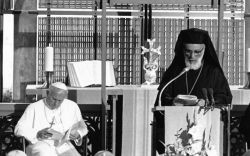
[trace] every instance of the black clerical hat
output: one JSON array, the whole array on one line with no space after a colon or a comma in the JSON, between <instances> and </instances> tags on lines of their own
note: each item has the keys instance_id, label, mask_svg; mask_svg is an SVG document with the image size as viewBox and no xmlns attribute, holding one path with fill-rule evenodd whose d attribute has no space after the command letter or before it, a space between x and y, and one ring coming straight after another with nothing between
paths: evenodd
<instances>
[{"instance_id":1,"label":"black clerical hat","mask_svg":"<svg viewBox=\"0 0 250 156\"><path fill-rule=\"evenodd\" d=\"M211 39L207 31L201 29L195 28L189 28L191 29L186 29L181 31L178 37L175 47L175 57L174 62L177 61L179 65L180 64L184 64L183 45L187 43L200 44L205 44L205 50L204 59L205 63L214 64L220 68L221 68L220 65L215 49Z\"/></svg>"},{"instance_id":2,"label":"black clerical hat","mask_svg":"<svg viewBox=\"0 0 250 156\"><path fill-rule=\"evenodd\" d=\"M200 29L194 28L190 28L192 29L188 29L181 31L181 32L179 36L180 40L181 38L183 43L187 43L202 44L207 42L205 41L209 38L210 38L207 32L208 31L205 31Z\"/></svg>"}]
</instances>

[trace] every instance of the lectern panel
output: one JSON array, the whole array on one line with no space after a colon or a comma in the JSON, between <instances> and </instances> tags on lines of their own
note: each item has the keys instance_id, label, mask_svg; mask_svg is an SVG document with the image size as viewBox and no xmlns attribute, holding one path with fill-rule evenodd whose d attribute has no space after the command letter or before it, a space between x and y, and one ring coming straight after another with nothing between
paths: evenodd
<instances>
[{"instance_id":1,"label":"lectern panel","mask_svg":"<svg viewBox=\"0 0 250 156\"><path fill-rule=\"evenodd\" d=\"M181 107L175 106L177 107L165 107L165 142L166 146L170 147L171 150L179 151L180 150L187 153L192 154L203 152L209 153L209 154L214 156L218 156L222 155L223 150L223 142L221 130L221 123L222 125L220 114L220 109L215 108L215 109L202 108L196 106L192 107L184 106L186 107ZM168 151L171 152L173 151Z\"/></svg>"}]
</instances>

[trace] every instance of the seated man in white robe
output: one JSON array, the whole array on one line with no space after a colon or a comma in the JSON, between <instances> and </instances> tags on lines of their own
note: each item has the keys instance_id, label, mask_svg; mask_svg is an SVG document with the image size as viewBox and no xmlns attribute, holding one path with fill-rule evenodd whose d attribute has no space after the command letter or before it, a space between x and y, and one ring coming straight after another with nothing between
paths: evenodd
<instances>
[{"instance_id":1,"label":"seated man in white robe","mask_svg":"<svg viewBox=\"0 0 250 156\"><path fill-rule=\"evenodd\" d=\"M70 140L75 140L76 145L80 146L82 142L82 137L86 135L88 131L85 123L82 118L81 112L77 104L70 100L66 99L68 92L67 88L65 84L60 82L56 82L51 85L48 92L47 97L29 105L15 127L15 135L25 137L30 143L26 150L27 156L64 156L68 155L73 156L80 156L80 155L71 143Z\"/></svg>"}]
</instances>

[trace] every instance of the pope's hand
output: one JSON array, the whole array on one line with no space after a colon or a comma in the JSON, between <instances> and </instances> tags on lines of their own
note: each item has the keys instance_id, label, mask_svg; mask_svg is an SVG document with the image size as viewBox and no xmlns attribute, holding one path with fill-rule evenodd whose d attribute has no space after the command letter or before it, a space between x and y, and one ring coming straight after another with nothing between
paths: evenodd
<instances>
[{"instance_id":1,"label":"pope's hand","mask_svg":"<svg viewBox=\"0 0 250 156\"><path fill-rule=\"evenodd\" d=\"M48 132L48 129L50 128L45 128L37 132L37 139L40 140L48 139L48 138L52 137L52 134Z\"/></svg>"},{"instance_id":2,"label":"pope's hand","mask_svg":"<svg viewBox=\"0 0 250 156\"><path fill-rule=\"evenodd\" d=\"M69 138L72 140L79 139L80 138L80 134L75 130L71 131Z\"/></svg>"}]
</instances>

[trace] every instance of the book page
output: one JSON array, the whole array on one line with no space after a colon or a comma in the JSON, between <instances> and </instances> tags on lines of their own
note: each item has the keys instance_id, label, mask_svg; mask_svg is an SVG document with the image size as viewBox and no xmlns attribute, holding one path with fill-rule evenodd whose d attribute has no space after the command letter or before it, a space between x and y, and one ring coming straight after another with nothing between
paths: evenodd
<instances>
[{"instance_id":1,"label":"book page","mask_svg":"<svg viewBox=\"0 0 250 156\"><path fill-rule=\"evenodd\" d=\"M52 134L52 136L48 139L60 141L64 136L64 134L57 131L53 129L48 129L48 132Z\"/></svg>"},{"instance_id":2,"label":"book page","mask_svg":"<svg viewBox=\"0 0 250 156\"><path fill-rule=\"evenodd\" d=\"M53 129L48 129L48 132L52 134L52 136L48 139L53 140L57 141L56 146L59 146L63 144L69 140L71 139L69 137L71 132L71 127L70 129L65 132L66 133L61 133Z\"/></svg>"},{"instance_id":3,"label":"book page","mask_svg":"<svg viewBox=\"0 0 250 156\"><path fill-rule=\"evenodd\" d=\"M95 60L93 61L92 62L93 76L93 84L97 85L101 85L101 69L102 71L101 66L101 61Z\"/></svg>"},{"instance_id":4,"label":"book page","mask_svg":"<svg viewBox=\"0 0 250 156\"><path fill-rule=\"evenodd\" d=\"M79 83L75 73L75 70L73 66L73 62L69 62L67 63L69 78L71 87L72 86L78 86Z\"/></svg>"},{"instance_id":5,"label":"book page","mask_svg":"<svg viewBox=\"0 0 250 156\"><path fill-rule=\"evenodd\" d=\"M106 86L115 86L116 84L115 76L114 73L113 62L111 61L106 61Z\"/></svg>"},{"instance_id":6,"label":"book page","mask_svg":"<svg viewBox=\"0 0 250 156\"><path fill-rule=\"evenodd\" d=\"M92 85L101 85L102 81L102 62L98 60L90 60L90 61L70 62L69 61L68 66L70 77L70 82L72 82L71 85L73 87L84 87ZM106 86L115 86L116 84L115 79L113 66L112 61L106 61Z\"/></svg>"},{"instance_id":7,"label":"book page","mask_svg":"<svg viewBox=\"0 0 250 156\"><path fill-rule=\"evenodd\" d=\"M64 144L65 143L67 143L70 139L70 134L75 135L75 134L80 132L83 134L81 135L86 135L88 131L85 123L82 119L81 121L79 121L72 125L65 133L61 133L53 129L48 129L48 132L52 134L52 136L48 139L51 140L55 140L56 142L56 146L58 147ZM82 144L82 138L77 138L79 139L74 140L76 144L77 146L78 144L78 146Z\"/></svg>"},{"instance_id":8,"label":"book page","mask_svg":"<svg viewBox=\"0 0 250 156\"><path fill-rule=\"evenodd\" d=\"M115 86L116 84L114 73L113 65L112 63L114 62L110 61L106 61L106 86ZM93 61L93 73L95 81L94 80L95 84L97 84L101 85L102 83L102 62L98 60L94 60L96 61Z\"/></svg>"},{"instance_id":9,"label":"book page","mask_svg":"<svg viewBox=\"0 0 250 156\"><path fill-rule=\"evenodd\" d=\"M75 87L85 87L90 85L93 84L93 76L94 78L93 74L92 63L89 61L83 61L81 62L75 62L74 65L75 73L79 83L77 84L79 85Z\"/></svg>"}]
</instances>

